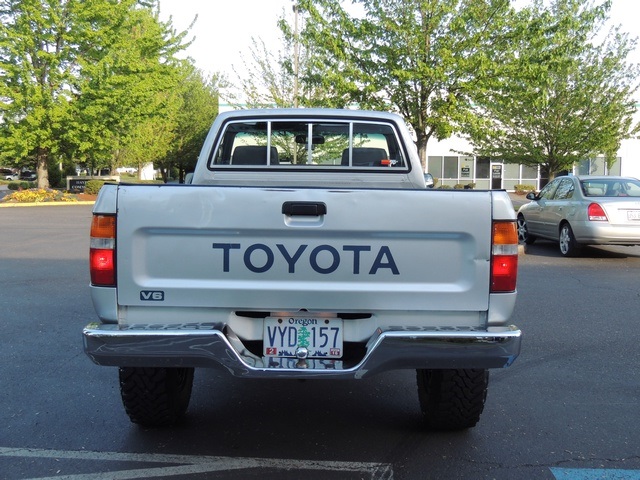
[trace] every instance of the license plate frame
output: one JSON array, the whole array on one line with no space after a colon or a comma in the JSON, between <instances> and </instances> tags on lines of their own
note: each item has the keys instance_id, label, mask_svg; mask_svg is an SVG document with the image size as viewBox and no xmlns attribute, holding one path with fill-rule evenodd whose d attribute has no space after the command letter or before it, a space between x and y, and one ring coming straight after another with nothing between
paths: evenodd
<instances>
[{"instance_id":1,"label":"license plate frame","mask_svg":"<svg viewBox=\"0 0 640 480\"><path fill-rule=\"evenodd\" d=\"M338 359L343 357L344 331L343 319L335 317L327 317L308 315L287 315L281 316L266 317L264 321L263 336L263 353L264 357L293 358L299 355L305 355L305 351L300 349L306 349L306 358L313 359Z\"/></svg>"}]
</instances>

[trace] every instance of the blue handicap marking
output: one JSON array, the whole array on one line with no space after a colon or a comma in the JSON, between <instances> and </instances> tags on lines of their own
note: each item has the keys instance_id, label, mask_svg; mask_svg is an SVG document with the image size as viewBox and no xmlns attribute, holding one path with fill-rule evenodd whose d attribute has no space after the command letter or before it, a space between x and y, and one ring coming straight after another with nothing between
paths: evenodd
<instances>
[{"instance_id":1,"label":"blue handicap marking","mask_svg":"<svg viewBox=\"0 0 640 480\"><path fill-rule=\"evenodd\" d=\"M550 469L556 480L640 480L640 470L606 469L587 469L565 468L554 468L556 467Z\"/></svg>"}]
</instances>

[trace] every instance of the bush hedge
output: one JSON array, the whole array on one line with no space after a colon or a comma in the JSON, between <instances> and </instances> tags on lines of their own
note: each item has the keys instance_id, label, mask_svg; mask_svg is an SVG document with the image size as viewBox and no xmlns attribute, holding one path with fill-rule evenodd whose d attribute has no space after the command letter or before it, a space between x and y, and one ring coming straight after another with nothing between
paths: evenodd
<instances>
[{"instance_id":1,"label":"bush hedge","mask_svg":"<svg viewBox=\"0 0 640 480\"><path fill-rule=\"evenodd\" d=\"M536 188L535 189L535 185L518 184L514 185L515 194L526 194L530 192L535 192Z\"/></svg>"},{"instance_id":2,"label":"bush hedge","mask_svg":"<svg viewBox=\"0 0 640 480\"><path fill-rule=\"evenodd\" d=\"M97 195L99 191L105 183L105 181L97 180L90 180L86 182L85 187L84 193L92 195Z\"/></svg>"},{"instance_id":3,"label":"bush hedge","mask_svg":"<svg viewBox=\"0 0 640 480\"><path fill-rule=\"evenodd\" d=\"M17 191L18 190L24 190L37 187L36 186L36 182L33 182L22 181L18 182L10 182L8 185L8 189L11 190Z\"/></svg>"}]
</instances>

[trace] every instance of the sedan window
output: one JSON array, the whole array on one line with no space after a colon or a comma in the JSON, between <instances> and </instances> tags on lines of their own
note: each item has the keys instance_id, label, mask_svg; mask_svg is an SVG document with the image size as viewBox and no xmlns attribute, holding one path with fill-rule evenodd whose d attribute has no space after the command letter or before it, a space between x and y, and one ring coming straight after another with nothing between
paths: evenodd
<instances>
[{"instance_id":1,"label":"sedan window","mask_svg":"<svg viewBox=\"0 0 640 480\"><path fill-rule=\"evenodd\" d=\"M557 189L555 194L554 199L558 200L565 199L570 199L573 195L574 190L574 186L573 181L569 178L565 178L561 180L561 181Z\"/></svg>"},{"instance_id":2,"label":"sedan window","mask_svg":"<svg viewBox=\"0 0 640 480\"><path fill-rule=\"evenodd\" d=\"M640 197L640 182L632 182L630 181L625 184L626 188L626 192L628 196L633 197Z\"/></svg>"},{"instance_id":3,"label":"sedan window","mask_svg":"<svg viewBox=\"0 0 640 480\"><path fill-rule=\"evenodd\" d=\"M541 190L539 195L538 198L543 198L547 200L551 200L554 196L556 190L559 184L560 180L561 179L554 179L553 181L548 184Z\"/></svg>"}]
</instances>

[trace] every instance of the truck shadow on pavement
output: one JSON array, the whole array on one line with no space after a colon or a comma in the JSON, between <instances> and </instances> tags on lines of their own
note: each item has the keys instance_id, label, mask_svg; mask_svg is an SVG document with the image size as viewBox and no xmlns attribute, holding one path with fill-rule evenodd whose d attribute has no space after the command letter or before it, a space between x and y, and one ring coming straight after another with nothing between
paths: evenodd
<instances>
[{"instance_id":1,"label":"truck shadow on pavement","mask_svg":"<svg viewBox=\"0 0 640 480\"><path fill-rule=\"evenodd\" d=\"M128 441L134 449L148 443L161 444L174 453L238 456L255 456L273 458L311 458L323 457L363 458L385 458L389 453L386 447L409 435L424 435L424 431L413 371L388 372L366 380L323 381L319 380L273 380L239 379L214 369L197 369L191 404L183 421L170 428L145 429L132 426L128 433ZM363 447L379 451L374 455L363 453Z\"/></svg>"}]
</instances>

